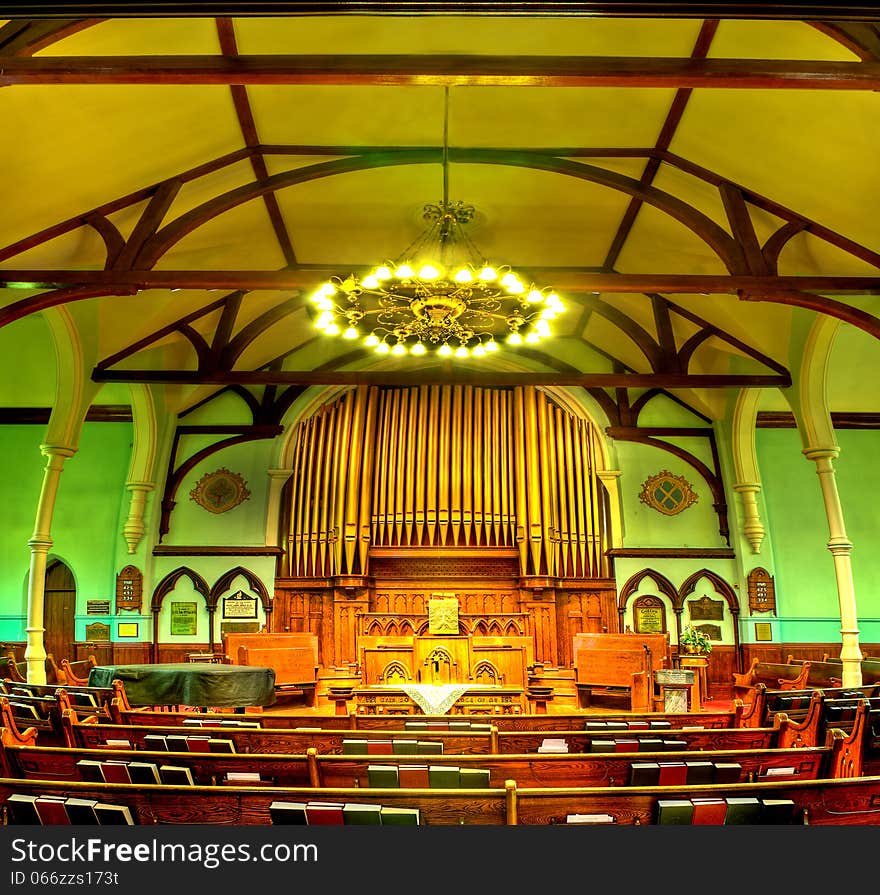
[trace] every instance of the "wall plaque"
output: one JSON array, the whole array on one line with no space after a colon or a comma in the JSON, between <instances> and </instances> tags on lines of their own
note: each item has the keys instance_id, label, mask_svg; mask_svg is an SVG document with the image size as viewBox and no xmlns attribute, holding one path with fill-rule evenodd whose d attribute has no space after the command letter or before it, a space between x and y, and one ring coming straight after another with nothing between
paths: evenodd
<instances>
[{"instance_id":1,"label":"wall plaque","mask_svg":"<svg viewBox=\"0 0 880 895\"><path fill-rule=\"evenodd\" d=\"M206 474L200 479L190 493L190 498L209 512L216 514L224 513L250 498L250 492L243 477L225 468L220 468L214 472Z\"/></svg>"},{"instance_id":2,"label":"wall plaque","mask_svg":"<svg viewBox=\"0 0 880 895\"><path fill-rule=\"evenodd\" d=\"M633 607L635 633L666 633L665 607L659 598L652 596L641 596L634 602Z\"/></svg>"},{"instance_id":3,"label":"wall plaque","mask_svg":"<svg viewBox=\"0 0 880 895\"><path fill-rule=\"evenodd\" d=\"M708 635L710 640L715 641L719 641L722 639L721 632L721 628L719 625L705 624L694 625L695 629Z\"/></svg>"},{"instance_id":4,"label":"wall plaque","mask_svg":"<svg viewBox=\"0 0 880 895\"><path fill-rule=\"evenodd\" d=\"M105 600L87 600L86 607L86 615L109 615L110 611L110 599Z\"/></svg>"},{"instance_id":5,"label":"wall plaque","mask_svg":"<svg viewBox=\"0 0 880 895\"><path fill-rule=\"evenodd\" d=\"M240 590L223 600L223 618L257 618L257 598L244 593Z\"/></svg>"},{"instance_id":6,"label":"wall plaque","mask_svg":"<svg viewBox=\"0 0 880 895\"><path fill-rule=\"evenodd\" d=\"M774 579L764 568L756 567L747 575L747 583L750 612L769 612L776 613L775 587Z\"/></svg>"},{"instance_id":7,"label":"wall plaque","mask_svg":"<svg viewBox=\"0 0 880 895\"><path fill-rule=\"evenodd\" d=\"M102 622L94 622L87 625L85 629L86 639L90 641L110 641L110 625Z\"/></svg>"},{"instance_id":8,"label":"wall plaque","mask_svg":"<svg viewBox=\"0 0 880 895\"><path fill-rule=\"evenodd\" d=\"M135 622L119 622L117 629L117 636L120 638L137 638L139 635L139 623Z\"/></svg>"},{"instance_id":9,"label":"wall plaque","mask_svg":"<svg viewBox=\"0 0 880 895\"><path fill-rule=\"evenodd\" d=\"M116 585L116 611L125 610L140 611L142 603L143 581L142 573L134 566L130 565L122 569L117 576Z\"/></svg>"},{"instance_id":10,"label":"wall plaque","mask_svg":"<svg viewBox=\"0 0 880 895\"><path fill-rule=\"evenodd\" d=\"M170 605L170 635L195 635L197 632L197 603L193 602L172 602Z\"/></svg>"},{"instance_id":11,"label":"wall plaque","mask_svg":"<svg viewBox=\"0 0 880 895\"><path fill-rule=\"evenodd\" d=\"M691 620L721 621L724 617L724 600L712 600L708 596L704 596L699 599L688 601L688 608Z\"/></svg>"},{"instance_id":12,"label":"wall plaque","mask_svg":"<svg viewBox=\"0 0 880 895\"><path fill-rule=\"evenodd\" d=\"M759 623L755 623L755 638L756 642L767 642L772 641L772 625L767 622L763 622Z\"/></svg>"}]
</instances>

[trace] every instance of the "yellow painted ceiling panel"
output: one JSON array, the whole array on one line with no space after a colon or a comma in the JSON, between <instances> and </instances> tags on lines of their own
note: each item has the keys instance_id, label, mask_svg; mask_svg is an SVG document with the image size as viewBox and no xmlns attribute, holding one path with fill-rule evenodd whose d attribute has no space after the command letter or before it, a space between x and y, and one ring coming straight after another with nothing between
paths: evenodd
<instances>
[{"instance_id":1,"label":"yellow painted ceiling panel","mask_svg":"<svg viewBox=\"0 0 880 895\"><path fill-rule=\"evenodd\" d=\"M700 26L700 21L681 19L627 19L479 16L320 16L285 19L266 17L245 17L234 19L240 53L323 53L356 54L458 53L504 55L689 55Z\"/></svg>"},{"instance_id":2,"label":"yellow painted ceiling panel","mask_svg":"<svg viewBox=\"0 0 880 895\"><path fill-rule=\"evenodd\" d=\"M798 275L877 276L877 268L855 256L811 234L802 232L794 236L783 249L778 260L778 271L780 275Z\"/></svg>"},{"instance_id":3,"label":"yellow painted ceiling panel","mask_svg":"<svg viewBox=\"0 0 880 895\"><path fill-rule=\"evenodd\" d=\"M828 400L831 411L875 412L880 404L880 379L875 375L865 375L865 371L875 371L880 369L880 342L863 331L847 324L841 324L835 337L829 362L828 381Z\"/></svg>"},{"instance_id":4,"label":"yellow painted ceiling panel","mask_svg":"<svg viewBox=\"0 0 880 895\"><path fill-rule=\"evenodd\" d=\"M643 203L621 253L616 268L619 272L628 273L660 272L665 273L694 274L727 273L725 266L708 244L683 225L663 212Z\"/></svg>"},{"instance_id":5,"label":"yellow painted ceiling panel","mask_svg":"<svg viewBox=\"0 0 880 895\"><path fill-rule=\"evenodd\" d=\"M153 54L166 55L219 54L220 47L215 20L211 18L127 18L107 19L95 25L52 44L37 55L130 55Z\"/></svg>"},{"instance_id":6,"label":"yellow painted ceiling panel","mask_svg":"<svg viewBox=\"0 0 880 895\"><path fill-rule=\"evenodd\" d=\"M265 205L261 199L254 199L230 211L213 218L172 246L156 265L156 270L167 269L227 270L242 269L279 269L285 265L285 260L274 235Z\"/></svg>"},{"instance_id":7,"label":"yellow painted ceiling panel","mask_svg":"<svg viewBox=\"0 0 880 895\"><path fill-rule=\"evenodd\" d=\"M688 121L676 133L671 150L874 249L880 251L880 235L873 210L880 206L880 166L877 162L880 139L880 99L875 92L791 90L714 90L695 90L688 108Z\"/></svg>"},{"instance_id":8,"label":"yellow painted ceiling panel","mask_svg":"<svg viewBox=\"0 0 880 895\"><path fill-rule=\"evenodd\" d=\"M228 88L210 87L127 86L123 88L86 86L30 86L0 90L0 115L8 133L16 136L0 143L0 168L4 173L4 207L15 211L0 218L0 244L5 244L241 147L242 143Z\"/></svg>"},{"instance_id":9,"label":"yellow painted ceiling panel","mask_svg":"<svg viewBox=\"0 0 880 895\"><path fill-rule=\"evenodd\" d=\"M712 184L671 164L662 164L652 183L653 186L670 194L692 206L730 233L731 229L726 215L718 188Z\"/></svg>"},{"instance_id":10,"label":"yellow painted ceiling panel","mask_svg":"<svg viewBox=\"0 0 880 895\"><path fill-rule=\"evenodd\" d=\"M212 173L183 184L163 221L166 224L196 207L240 186L254 182L256 178L250 161L246 159L222 168Z\"/></svg>"},{"instance_id":11,"label":"yellow painted ceiling panel","mask_svg":"<svg viewBox=\"0 0 880 895\"><path fill-rule=\"evenodd\" d=\"M0 263L0 267L10 268L35 269L59 267L100 269L104 267L106 258L106 247L104 241L92 227L81 227L32 248Z\"/></svg>"},{"instance_id":12,"label":"yellow painted ceiling panel","mask_svg":"<svg viewBox=\"0 0 880 895\"><path fill-rule=\"evenodd\" d=\"M720 23L709 52L709 58L740 58L845 61L857 61L857 57L844 46L805 22L727 19Z\"/></svg>"}]
</instances>

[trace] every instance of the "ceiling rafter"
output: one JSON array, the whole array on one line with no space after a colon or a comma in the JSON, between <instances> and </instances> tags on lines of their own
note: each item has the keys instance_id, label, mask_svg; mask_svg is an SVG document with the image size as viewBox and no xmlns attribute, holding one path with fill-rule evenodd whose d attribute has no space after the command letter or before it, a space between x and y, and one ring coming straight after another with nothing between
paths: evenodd
<instances>
[{"instance_id":1,"label":"ceiling rafter","mask_svg":"<svg viewBox=\"0 0 880 895\"><path fill-rule=\"evenodd\" d=\"M838 21L828 22L811 21L807 23L839 43L846 47L864 61L880 60L880 34L876 25L871 23Z\"/></svg>"},{"instance_id":2,"label":"ceiling rafter","mask_svg":"<svg viewBox=\"0 0 880 895\"><path fill-rule=\"evenodd\" d=\"M0 56L29 56L47 47L64 38L104 21L104 18L49 18L45 19L12 19L0 28Z\"/></svg>"},{"instance_id":3,"label":"ceiling rafter","mask_svg":"<svg viewBox=\"0 0 880 895\"><path fill-rule=\"evenodd\" d=\"M258 181L268 179L268 170L264 158L259 150L260 142L246 86L233 83L230 87L234 106L241 131L247 148L253 150L250 159L254 174ZM295 265L297 260L290 237L284 222L280 207L274 193L267 193L263 198L272 227L288 266ZM232 18L220 17L215 20L222 52L228 57L233 58L239 56Z\"/></svg>"},{"instance_id":4,"label":"ceiling rafter","mask_svg":"<svg viewBox=\"0 0 880 895\"><path fill-rule=\"evenodd\" d=\"M679 88L676 92L655 144L652 155L648 160L639 182L648 187L653 183L660 166L660 157L657 153L668 149L680 122L692 92L692 88ZM605 267L610 270L614 268L628 236L634 224L642 203L639 198L633 196L628 204L604 262ZM698 36L691 54L691 59L706 58L719 23L716 19L702 22Z\"/></svg>"},{"instance_id":5,"label":"ceiling rafter","mask_svg":"<svg viewBox=\"0 0 880 895\"><path fill-rule=\"evenodd\" d=\"M141 85L233 85L448 86L688 88L850 90L877 90L880 86L880 64L874 61L851 61L598 56L392 55L286 55L280 54L225 56L156 55L9 57L0 71L0 87L42 84Z\"/></svg>"}]
</instances>

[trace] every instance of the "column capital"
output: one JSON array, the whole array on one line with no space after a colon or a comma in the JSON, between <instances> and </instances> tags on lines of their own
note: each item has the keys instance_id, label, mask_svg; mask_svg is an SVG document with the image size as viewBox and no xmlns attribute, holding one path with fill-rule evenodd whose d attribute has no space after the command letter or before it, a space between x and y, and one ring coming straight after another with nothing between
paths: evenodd
<instances>
[{"instance_id":1,"label":"column capital","mask_svg":"<svg viewBox=\"0 0 880 895\"><path fill-rule=\"evenodd\" d=\"M126 483L126 489L130 491L140 491L147 492L152 491L155 487L155 483L147 481L130 481Z\"/></svg>"},{"instance_id":2,"label":"column capital","mask_svg":"<svg viewBox=\"0 0 880 895\"><path fill-rule=\"evenodd\" d=\"M72 457L77 451L77 448L66 445L46 444L41 444L40 449L41 453L47 456L54 456L66 458Z\"/></svg>"},{"instance_id":3,"label":"column capital","mask_svg":"<svg viewBox=\"0 0 880 895\"><path fill-rule=\"evenodd\" d=\"M289 477L293 472L293 468L267 468L267 474L270 478L277 479Z\"/></svg>"},{"instance_id":4,"label":"column capital","mask_svg":"<svg viewBox=\"0 0 880 895\"><path fill-rule=\"evenodd\" d=\"M756 493L761 491L762 487L761 483L755 482L744 482L740 483L736 483L732 487L733 490L738 493L749 493L751 492Z\"/></svg>"},{"instance_id":5,"label":"column capital","mask_svg":"<svg viewBox=\"0 0 880 895\"><path fill-rule=\"evenodd\" d=\"M828 458L835 459L839 456L840 450L839 445L830 445L828 446L813 446L802 450L803 455L808 459L812 461Z\"/></svg>"}]
</instances>

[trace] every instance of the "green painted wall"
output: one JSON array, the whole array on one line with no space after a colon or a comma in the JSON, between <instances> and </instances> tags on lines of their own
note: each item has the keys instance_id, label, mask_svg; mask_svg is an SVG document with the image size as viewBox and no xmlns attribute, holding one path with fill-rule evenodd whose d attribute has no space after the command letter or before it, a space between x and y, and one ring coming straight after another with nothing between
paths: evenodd
<instances>
[{"instance_id":1,"label":"green painted wall","mask_svg":"<svg viewBox=\"0 0 880 895\"><path fill-rule=\"evenodd\" d=\"M65 464L61 475L51 530L53 544L48 557L62 559L73 571L77 589L77 631L84 639L85 603L88 599L112 599L115 592L115 567L117 553L122 542L121 527L127 505L126 481L132 436L131 425L126 423L85 423L79 449ZM42 425L16 426L0 426L0 486L4 495L6 519L0 533L0 592L2 596L0 637L25 640L26 582L30 558L27 542L32 535L45 462L39 448L46 431Z\"/></svg>"},{"instance_id":2,"label":"green painted wall","mask_svg":"<svg viewBox=\"0 0 880 895\"><path fill-rule=\"evenodd\" d=\"M759 466L764 485L765 525L773 535L770 544L776 575L777 611L784 620L779 625L779 639L794 642L839 640L839 608L832 556L826 547L829 535L824 505L814 464L803 457L800 435L793 429L757 429L756 440ZM876 462L880 441L880 432L873 430L836 430L841 452L836 464L838 488L848 535L853 544L852 565L862 641L875 643L880 637L880 558L874 548L878 516L876 495L880 492L880 468Z\"/></svg>"}]
</instances>

